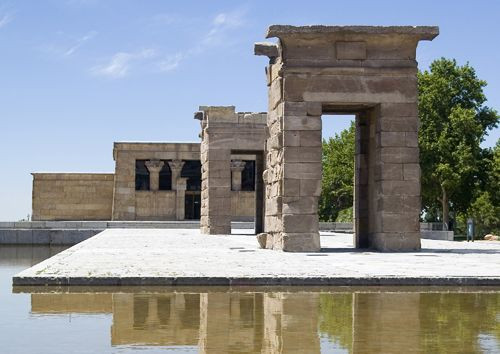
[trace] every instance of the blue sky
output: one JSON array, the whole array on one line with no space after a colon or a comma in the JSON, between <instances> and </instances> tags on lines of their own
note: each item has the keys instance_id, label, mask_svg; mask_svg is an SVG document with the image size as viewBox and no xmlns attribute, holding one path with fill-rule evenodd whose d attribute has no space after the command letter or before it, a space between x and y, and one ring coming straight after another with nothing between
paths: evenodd
<instances>
[{"instance_id":1,"label":"blue sky","mask_svg":"<svg viewBox=\"0 0 500 354\"><path fill-rule=\"evenodd\" d=\"M264 74L266 58L253 56L253 42L264 40L265 31L270 24L401 25L439 25L441 33L433 42L421 42L416 55L421 68L426 68L433 59L443 56L456 58L461 65L468 61L477 71L479 77L488 81L486 92L490 106L500 110L500 77L497 72L500 61L500 2L479 0L468 4L455 1L355 1L204 1L48 0L0 1L0 167L0 220L18 220L31 212L31 171L81 171L112 172L114 167L112 156L112 141L197 141L199 123L192 118L199 105L235 105L239 111L266 111L267 93ZM324 133L337 131L348 125L348 119L330 118L324 122ZM500 136L498 128L485 141L484 146L492 146Z\"/></svg>"}]
</instances>

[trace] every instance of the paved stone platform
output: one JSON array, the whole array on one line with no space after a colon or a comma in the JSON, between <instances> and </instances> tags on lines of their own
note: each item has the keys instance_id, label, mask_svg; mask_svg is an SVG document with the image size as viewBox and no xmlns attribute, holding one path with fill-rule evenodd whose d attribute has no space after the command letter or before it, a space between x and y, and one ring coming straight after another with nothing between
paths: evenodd
<instances>
[{"instance_id":1,"label":"paved stone platform","mask_svg":"<svg viewBox=\"0 0 500 354\"><path fill-rule=\"evenodd\" d=\"M201 235L198 230L188 229L108 229L16 275L13 279L13 285L90 285L213 285L230 286L253 285L461 285L481 285L500 286L500 242L488 242L484 241L471 243L446 241L422 240L422 251L409 253L382 253L356 250L352 246L352 235L322 232L321 243L323 248L321 253L288 253L259 249L254 235L243 235L250 230L235 230L240 235L222 236Z\"/></svg>"}]
</instances>

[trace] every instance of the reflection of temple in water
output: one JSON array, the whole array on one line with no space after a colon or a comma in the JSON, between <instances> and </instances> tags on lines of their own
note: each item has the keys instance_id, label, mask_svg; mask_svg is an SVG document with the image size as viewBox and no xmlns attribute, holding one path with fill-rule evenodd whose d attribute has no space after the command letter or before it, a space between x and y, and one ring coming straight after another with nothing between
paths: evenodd
<instances>
[{"instance_id":1,"label":"reflection of temple in water","mask_svg":"<svg viewBox=\"0 0 500 354\"><path fill-rule=\"evenodd\" d=\"M111 344L118 345L197 346L202 353L246 352L267 353L319 353L321 349L320 337L327 338L330 345L349 353L367 353L431 352L452 351L479 352L478 335L495 326L500 300L499 294L482 294L480 299L470 294L456 293L390 293L384 292L362 293L323 293L285 292L263 293L211 292L207 293L109 293L31 294L32 313L111 313L113 317L111 333ZM462 331L465 326L469 327L466 334Z\"/></svg>"},{"instance_id":2,"label":"reflection of temple in water","mask_svg":"<svg viewBox=\"0 0 500 354\"><path fill-rule=\"evenodd\" d=\"M113 319L111 334L112 345L130 345L197 346L203 353L240 352L257 352L272 353L302 350L310 352L319 352L318 319L319 294L257 293L232 293L215 292L202 294L177 293L137 294L131 293L103 294L86 293L58 294L31 294L32 313L112 313Z\"/></svg>"}]
</instances>

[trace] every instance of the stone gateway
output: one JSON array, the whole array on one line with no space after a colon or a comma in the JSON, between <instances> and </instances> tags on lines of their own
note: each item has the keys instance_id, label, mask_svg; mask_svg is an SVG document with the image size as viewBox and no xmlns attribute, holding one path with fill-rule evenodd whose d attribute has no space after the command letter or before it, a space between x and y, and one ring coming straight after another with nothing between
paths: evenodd
<instances>
[{"instance_id":1,"label":"stone gateway","mask_svg":"<svg viewBox=\"0 0 500 354\"><path fill-rule=\"evenodd\" d=\"M356 115L355 180L354 209L355 247L360 248L372 248L382 251L407 251L420 249L419 215L420 211L420 180L419 153L417 137L419 122L417 111L417 75L416 48L419 40L431 40L438 35L438 27L305 26L301 27L274 25L268 28L267 38L278 37L278 44L260 43L255 44L255 54L269 56L269 64L266 69L269 101L267 123L269 135L266 148L265 193L265 234L259 236L259 242L267 248L289 251L320 251L318 223L318 201L321 191L322 115L347 113Z\"/></svg>"}]
</instances>

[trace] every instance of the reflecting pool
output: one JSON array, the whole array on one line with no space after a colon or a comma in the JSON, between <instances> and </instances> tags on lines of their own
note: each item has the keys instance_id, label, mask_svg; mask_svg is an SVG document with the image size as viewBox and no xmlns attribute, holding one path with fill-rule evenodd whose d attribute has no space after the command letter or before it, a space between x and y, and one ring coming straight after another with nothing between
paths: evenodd
<instances>
[{"instance_id":1,"label":"reflecting pool","mask_svg":"<svg viewBox=\"0 0 500 354\"><path fill-rule=\"evenodd\" d=\"M389 287L281 288L155 287L99 288L11 287L11 276L61 249L46 247L1 247L0 252L0 287L1 295L0 314L0 353L123 353L129 352L258 353L500 353L500 292L493 288L403 288Z\"/></svg>"}]
</instances>

